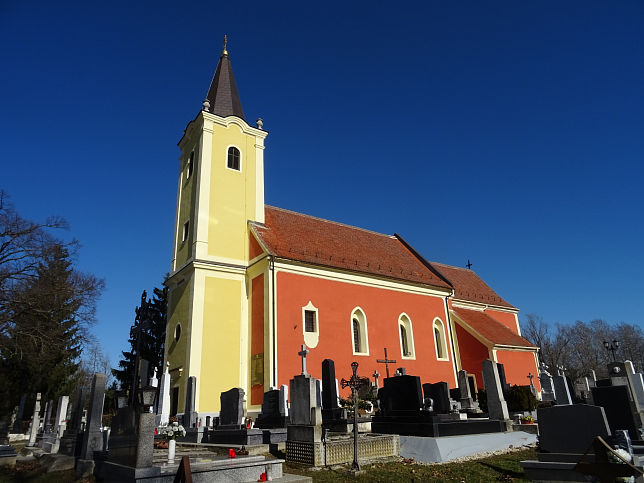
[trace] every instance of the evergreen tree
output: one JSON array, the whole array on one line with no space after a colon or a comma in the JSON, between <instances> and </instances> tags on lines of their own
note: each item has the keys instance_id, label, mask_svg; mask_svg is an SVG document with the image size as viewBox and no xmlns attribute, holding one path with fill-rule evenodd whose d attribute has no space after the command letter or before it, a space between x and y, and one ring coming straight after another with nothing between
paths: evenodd
<instances>
[{"instance_id":1,"label":"evergreen tree","mask_svg":"<svg viewBox=\"0 0 644 483\"><path fill-rule=\"evenodd\" d=\"M102 287L102 282L93 277L76 272L73 268L68 248L60 244L53 244L44 251L43 257L36 268L35 276L27 279L15 286L6 312L9 316L1 347L1 363L10 386L19 394L41 392L45 400L71 393L75 385L85 333L88 326L94 319L95 302Z\"/></svg>"},{"instance_id":2,"label":"evergreen tree","mask_svg":"<svg viewBox=\"0 0 644 483\"><path fill-rule=\"evenodd\" d=\"M141 298L141 305L136 307L134 324L130 327L130 336L128 340L129 347L128 351L122 351L123 358L119 362L119 368L112 369L112 373L119 382L120 390L131 390L135 371L137 348L141 359L149 361L149 373L139 375L142 385L147 385L148 379L153 373L155 366L161 374L163 364L166 328L167 304L167 287L161 288L154 288L152 300L147 298L147 293L144 289Z\"/></svg>"}]
</instances>

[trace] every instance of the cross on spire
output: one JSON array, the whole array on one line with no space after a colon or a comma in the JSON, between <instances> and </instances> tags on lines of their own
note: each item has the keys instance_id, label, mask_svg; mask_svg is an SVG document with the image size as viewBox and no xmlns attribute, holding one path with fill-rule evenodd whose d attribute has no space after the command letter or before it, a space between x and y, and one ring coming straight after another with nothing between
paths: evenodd
<instances>
[{"instance_id":1,"label":"cross on spire","mask_svg":"<svg viewBox=\"0 0 644 483\"><path fill-rule=\"evenodd\" d=\"M472 264L471 263L469 259L468 260L466 266L469 269L471 269Z\"/></svg>"},{"instance_id":2,"label":"cross on spire","mask_svg":"<svg viewBox=\"0 0 644 483\"><path fill-rule=\"evenodd\" d=\"M225 33L224 38L223 46L222 55L226 55L228 54L227 49L227 36Z\"/></svg>"},{"instance_id":3,"label":"cross on spire","mask_svg":"<svg viewBox=\"0 0 644 483\"><path fill-rule=\"evenodd\" d=\"M376 363L384 363L386 368L386 375L388 379L389 377L389 370L388 365L396 363L397 361L392 359L388 359L387 354L387 348L384 348L384 352L385 358L383 359L377 359Z\"/></svg>"},{"instance_id":4,"label":"cross on spire","mask_svg":"<svg viewBox=\"0 0 644 483\"><path fill-rule=\"evenodd\" d=\"M306 366L306 358L307 354L311 351L307 350L305 343L301 345L301 350L298 354L302 359L302 375L307 375Z\"/></svg>"}]
</instances>

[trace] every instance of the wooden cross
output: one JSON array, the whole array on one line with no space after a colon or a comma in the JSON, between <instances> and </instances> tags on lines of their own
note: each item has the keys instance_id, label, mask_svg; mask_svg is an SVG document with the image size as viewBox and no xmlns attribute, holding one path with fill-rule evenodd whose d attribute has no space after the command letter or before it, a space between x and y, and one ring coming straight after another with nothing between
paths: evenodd
<instances>
[{"instance_id":1,"label":"wooden cross","mask_svg":"<svg viewBox=\"0 0 644 483\"><path fill-rule=\"evenodd\" d=\"M306 357L307 355L310 351L306 349L306 345L302 343L301 347L301 351L297 354L302 357L302 375L306 375L307 374L306 369Z\"/></svg>"},{"instance_id":2,"label":"wooden cross","mask_svg":"<svg viewBox=\"0 0 644 483\"><path fill-rule=\"evenodd\" d=\"M376 369L372 375L372 377L374 377L375 382L376 390L379 389L379 380L380 374Z\"/></svg>"},{"instance_id":3,"label":"wooden cross","mask_svg":"<svg viewBox=\"0 0 644 483\"><path fill-rule=\"evenodd\" d=\"M389 370L388 366L390 363L393 364L397 362L396 360L392 360L388 359L387 354L387 348L384 348L385 359L377 359L376 363L384 363L386 367L386 375L388 379L389 377Z\"/></svg>"}]
</instances>

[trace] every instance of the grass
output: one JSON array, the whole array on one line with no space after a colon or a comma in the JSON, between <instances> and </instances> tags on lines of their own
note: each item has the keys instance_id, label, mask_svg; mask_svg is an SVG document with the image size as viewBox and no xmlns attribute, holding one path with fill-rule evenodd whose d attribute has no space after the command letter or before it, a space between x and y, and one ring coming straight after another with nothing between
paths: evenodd
<instances>
[{"instance_id":1,"label":"grass","mask_svg":"<svg viewBox=\"0 0 644 483\"><path fill-rule=\"evenodd\" d=\"M287 463L284 468L285 472L312 477L315 482L423 482L427 481L436 482L478 482L501 481L526 482L530 481L524 474L518 462L527 459L536 459L536 449L527 449L465 462L436 464L419 464L406 460L394 462L367 464L361 466L364 473L354 476L348 474L349 465L341 467L314 470Z\"/></svg>"}]
</instances>

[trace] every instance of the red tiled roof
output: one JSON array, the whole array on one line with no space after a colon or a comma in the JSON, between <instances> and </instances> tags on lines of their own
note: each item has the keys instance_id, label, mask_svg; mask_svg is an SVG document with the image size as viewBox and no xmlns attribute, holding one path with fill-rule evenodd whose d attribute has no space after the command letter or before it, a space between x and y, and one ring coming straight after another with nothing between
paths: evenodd
<instances>
[{"instance_id":1,"label":"red tiled roof","mask_svg":"<svg viewBox=\"0 0 644 483\"><path fill-rule=\"evenodd\" d=\"M484 312L459 308L453 308L453 312L483 337L494 344L515 346L524 347L536 347L525 339L512 331L505 326L488 315Z\"/></svg>"},{"instance_id":2,"label":"red tiled roof","mask_svg":"<svg viewBox=\"0 0 644 483\"><path fill-rule=\"evenodd\" d=\"M451 266L435 262L430 263L446 278L454 285L454 298L464 300L511 308L516 308L502 298L483 281L476 273L471 270L463 268Z\"/></svg>"},{"instance_id":3,"label":"red tiled roof","mask_svg":"<svg viewBox=\"0 0 644 483\"><path fill-rule=\"evenodd\" d=\"M272 255L282 258L353 271L449 289L450 285L430 269L403 244L397 237L378 233L270 206L265 206L265 224L252 223L253 228L259 239Z\"/></svg>"}]
</instances>

